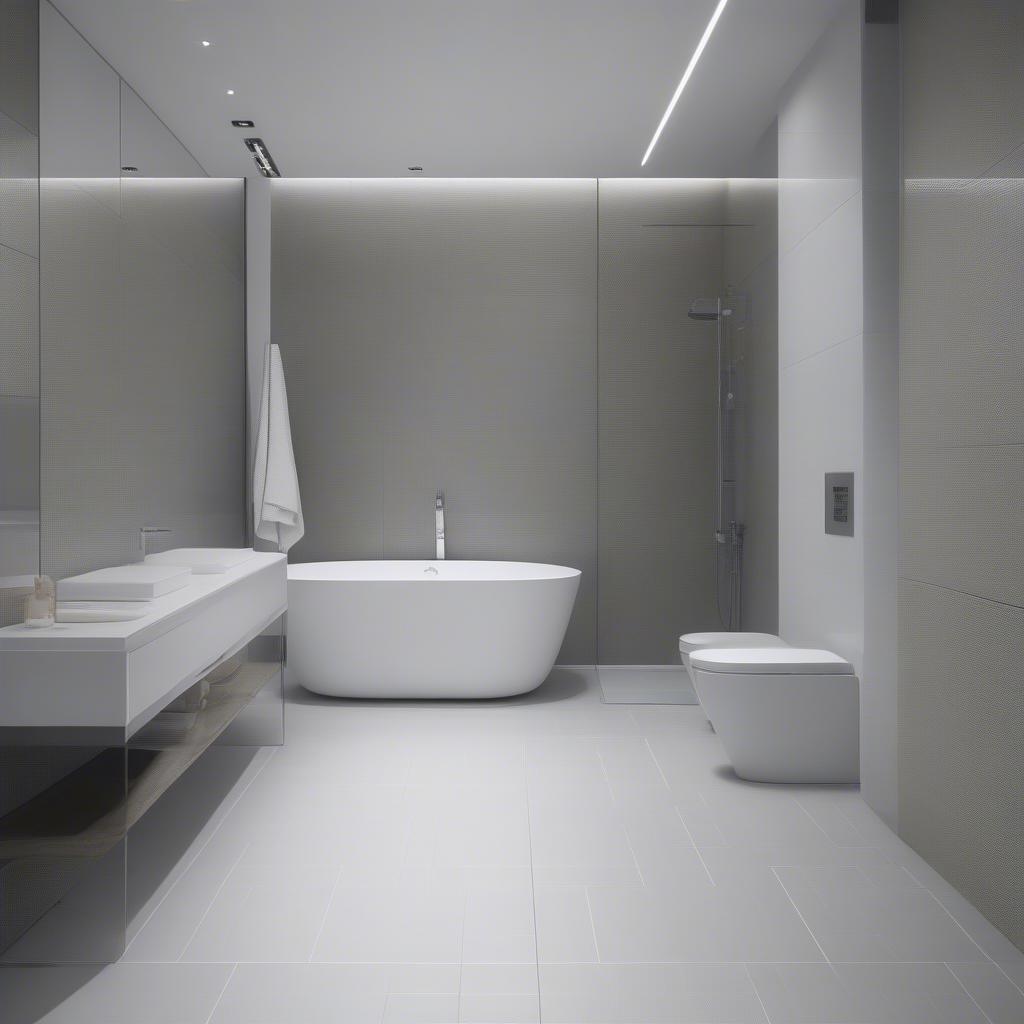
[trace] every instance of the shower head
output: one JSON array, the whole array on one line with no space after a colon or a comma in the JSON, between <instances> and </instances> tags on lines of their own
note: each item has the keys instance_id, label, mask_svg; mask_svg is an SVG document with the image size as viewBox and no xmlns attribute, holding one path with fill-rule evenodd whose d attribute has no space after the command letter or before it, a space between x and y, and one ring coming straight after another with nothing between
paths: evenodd
<instances>
[{"instance_id":1,"label":"shower head","mask_svg":"<svg viewBox=\"0 0 1024 1024\"><path fill-rule=\"evenodd\" d=\"M715 321L719 319L720 313L720 301L717 299L695 299L691 304L688 311L688 318L700 321Z\"/></svg>"}]
</instances>

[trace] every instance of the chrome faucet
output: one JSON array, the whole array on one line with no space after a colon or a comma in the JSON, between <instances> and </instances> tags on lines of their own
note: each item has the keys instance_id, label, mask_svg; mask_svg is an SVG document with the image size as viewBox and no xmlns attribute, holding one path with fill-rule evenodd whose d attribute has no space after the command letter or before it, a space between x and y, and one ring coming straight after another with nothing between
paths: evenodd
<instances>
[{"instance_id":1,"label":"chrome faucet","mask_svg":"<svg viewBox=\"0 0 1024 1024\"><path fill-rule=\"evenodd\" d=\"M141 560L144 561L147 554L147 547L149 537L155 534L171 534L173 531L167 528L145 526L139 529L138 545L141 556Z\"/></svg>"},{"instance_id":2,"label":"chrome faucet","mask_svg":"<svg viewBox=\"0 0 1024 1024\"><path fill-rule=\"evenodd\" d=\"M445 560L445 499L444 492L438 488L435 501L435 537L436 547L435 556L437 560Z\"/></svg>"}]
</instances>

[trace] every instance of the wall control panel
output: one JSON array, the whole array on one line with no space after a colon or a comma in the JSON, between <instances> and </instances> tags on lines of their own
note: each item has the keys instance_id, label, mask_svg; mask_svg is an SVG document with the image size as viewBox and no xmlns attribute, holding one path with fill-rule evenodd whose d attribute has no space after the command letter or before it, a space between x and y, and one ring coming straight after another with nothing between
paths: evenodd
<instances>
[{"instance_id":1,"label":"wall control panel","mask_svg":"<svg viewBox=\"0 0 1024 1024\"><path fill-rule=\"evenodd\" d=\"M843 536L854 536L854 474L850 472L825 473L825 533Z\"/></svg>"}]
</instances>

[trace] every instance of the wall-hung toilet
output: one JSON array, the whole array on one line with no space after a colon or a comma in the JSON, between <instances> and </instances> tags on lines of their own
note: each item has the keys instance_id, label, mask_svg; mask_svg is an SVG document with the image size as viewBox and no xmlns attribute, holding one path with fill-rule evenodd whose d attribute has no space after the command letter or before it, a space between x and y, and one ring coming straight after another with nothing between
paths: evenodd
<instances>
[{"instance_id":1,"label":"wall-hung toilet","mask_svg":"<svg viewBox=\"0 0 1024 1024\"><path fill-rule=\"evenodd\" d=\"M832 652L780 646L756 648L702 649L690 654L691 673L699 701L713 723L738 776L751 781L783 783L856 783L859 778L859 681L850 664Z\"/></svg>"}]
</instances>

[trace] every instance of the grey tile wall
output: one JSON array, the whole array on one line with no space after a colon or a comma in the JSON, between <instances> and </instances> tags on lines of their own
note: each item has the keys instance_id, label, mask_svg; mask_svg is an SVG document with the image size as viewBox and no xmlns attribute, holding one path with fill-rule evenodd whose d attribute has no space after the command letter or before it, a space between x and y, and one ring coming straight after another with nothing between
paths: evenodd
<instances>
[{"instance_id":1,"label":"grey tile wall","mask_svg":"<svg viewBox=\"0 0 1024 1024\"><path fill-rule=\"evenodd\" d=\"M1024 946L1024 688L1021 684L1024 655L1024 541L1021 528L1021 480L1024 475L1024 231L1024 187L1013 165L1024 139L1019 49L1024 13L1018 4L952 5L934 0L913 0L903 5L904 228L902 249L901 398L901 544L899 728L901 833L1017 943Z\"/></svg>"},{"instance_id":2,"label":"grey tile wall","mask_svg":"<svg viewBox=\"0 0 1024 1024\"><path fill-rule=\"evenodd\" d=\"M601 180L599 191L600 240L598 352L599 444L598 659L601 664L677 663L679 634L716 627L714 522L716 326L687 319L688 306L695 298L714 298L723 293L723 240L726 205L726 182Z\"/></svg>"},{"instance_id":3,"label":"grey tile wall","mask_svg":"<svg viewBox=\"0 0 1024 1024\"><path fill-rule=\"evenodd\" d=\"M293 550L295 560L432 557L434 488L446 489L449 557L549 561L583 569L582 587L560 660L593 663L595 648L596 555L596 210L594 181L425 181L283 181L275 184L273 199L273 337L283 350L307 534Z\"/></svg>"},{"instance_id":4,"label":"grey tile wall","mask_svg":"<svg viewBox=\"0 0 1024 1024\"><path fill-rule=\"evenodd\" d=\"M690 321L685 314L692 298L718 295L723 286L724 182L276 181L273 191L273 338L283 349L307 532L292 554L298 560L429 557L433 552L432 503L436 486L447 490L450 557L555 561L583 568L584 578L561 662L676 663L678 634L718 624L714 600L714 326ZM749 237L750 249L774 233L771 226Z\"/></svg>"}]
</instances>

